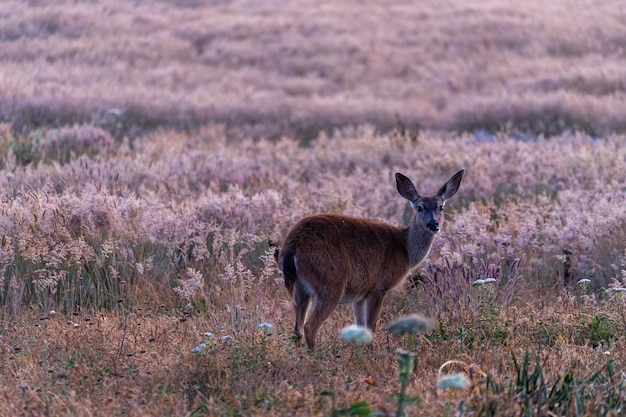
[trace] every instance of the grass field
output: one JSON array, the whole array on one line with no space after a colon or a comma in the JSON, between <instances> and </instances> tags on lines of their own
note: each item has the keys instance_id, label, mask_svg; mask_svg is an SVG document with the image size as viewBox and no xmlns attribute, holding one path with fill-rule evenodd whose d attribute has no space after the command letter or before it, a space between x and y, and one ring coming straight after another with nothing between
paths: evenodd
<instances>
[{"instance_id":1,"label":"grass field","mask_svg":"<svg viewBox=\"0 0 626 417\"><path fill-rule=\"evenodd\" d=\"M625 76L626 11L619 1L493 2L297 2L131 2L8 2L0 11L0 415L338 416L342 415L615 416L626 413L626 196ZM460 191L446 204L446 223L429 256L406 283L388 295L371 350L340 339L339 330L352 322L352 309L341 306L322 327L317 352L309 353L290 339L294 315L273 256L275 247L300 217L319 212L344 213L408 225L413 210L395 191L394 172L402 172L414 179L420 192L433 192L460 167L467 170ZM397 336L384 330L393 320L413 312L433 319L433 327L416 335ZM469 378L469 387L437 389L442 376L458 372Z\"/></svg>"}]
</instances>

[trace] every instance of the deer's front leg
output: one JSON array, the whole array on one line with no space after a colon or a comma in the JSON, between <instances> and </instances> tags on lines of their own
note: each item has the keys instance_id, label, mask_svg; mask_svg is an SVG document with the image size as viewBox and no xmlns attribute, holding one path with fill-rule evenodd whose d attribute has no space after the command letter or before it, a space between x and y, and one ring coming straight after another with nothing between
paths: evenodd
<instances>
[{"instance_id":1,"label":"deer's front leg","mask_svg":"<svg viewBox=\"0 0 626 417\"><path fill-rule=\"evenodd\" d=\"M374 292L367 295L366 316L366 323L369 328L375 333L377 323L382 305L385 294L381 293Z\"/></svg>"},{"instance_id":2,"label":"deer's front leg","mask_svg":"<svg viewBox=\"0 0 626 417\"><path fill-rule=\"evenodd\" d=\"M354 312L355 324L361 326L365 326L367 318L367 309L366 311L367 303L367 298L363 298L358 301L356 301L352 304Z\"/></svg>"}]
</instances>

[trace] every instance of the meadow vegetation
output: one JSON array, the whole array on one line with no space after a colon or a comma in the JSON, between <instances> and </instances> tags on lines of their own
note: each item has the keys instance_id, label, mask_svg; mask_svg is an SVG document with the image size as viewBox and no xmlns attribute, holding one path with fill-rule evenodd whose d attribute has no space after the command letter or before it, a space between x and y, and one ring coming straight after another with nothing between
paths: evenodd
<instances>
[{"instance_id":1,"label":"meadow vegetation","mask_svg":"<svg viewBox=\"0 0 626 417\"><path fill-rule=\"evenodd\" d=\"M303 147L292 139L229 142L222 127L208 126L193 134L163 131L108 147L107 133L79 125L68 130L82 141L58 140L72 135L51 129L20 138L5 125L2 189L2 338L5 412L94 414L133 413L186 415L194 410L212 415L297 414L328 414L364 399L375 409L393 410L393 396L398 388L394 349L406 346L407 340L378 331L374 355L340 340L338 331L352 320L350 308L340 308L322 329L319 351L311 355L291 341L292 309L275 266L272 246L300 216L318 212L338 212L407 224L412 210L394 189L393 172L411 172L422 191L433 191L460 166L469 173L458 195L448 204L448 222L430 255L406 286L389 295L380 324L416 311L436 321L435 327L418 338L414 368L407 389L414 401L408 415L452 413L461 397L468 414L507 415L512 407L518 410L552 409L582 414L623 409L624 391L623 357L626 320L621 292L626 285L626 198L623 135L596 139L577 134L523 141L503 134L488 140L467 136L379 134L369 127L342 130ZM461 394L437 396L434 387L438 367L452 358L473 367L474 388ZM14 153L35 136L38 140L25 160ZM537 374L530 387L517 381L522 373ZM95 148L84 143L91 136L101 145ZM207 346L195 354L190 350L203 341ZM496 283L475 284L475 280L494 278ZM258 328L259 323L272 323L272 329ZM526 371L520 366L530 354Z\"/></svg>"},{"instance_id":2,"label":"meadow vegetation","mask_svg":"<svg viewBox=\"0 0 626 417\"><path fill-rule=\"evenodd\" d=\"M523 2L512 7L498 2L340 3L214 2L26 2L8 0L0 16L0 415L107 415L239 416L448 415L487 416L531 415L614 416L626 413L626 152L624 131L626 19L620 3ZM429 256L402 286L388 294L372 349L342 340L339 332L353 320L350 307L339 307L320 331L317 352L309 353L290 339L294 315L274 259L275 247L300 217L319 212L343 213L407 225L413 211L395 189L394 172L402 172L414 179L419 192L433 192L460 167L467 173L458 194L446 204L446 223ZM432 326L408 336L384 331L396 318L415 313L431 319Z\"/></svg>"}]
</instances>

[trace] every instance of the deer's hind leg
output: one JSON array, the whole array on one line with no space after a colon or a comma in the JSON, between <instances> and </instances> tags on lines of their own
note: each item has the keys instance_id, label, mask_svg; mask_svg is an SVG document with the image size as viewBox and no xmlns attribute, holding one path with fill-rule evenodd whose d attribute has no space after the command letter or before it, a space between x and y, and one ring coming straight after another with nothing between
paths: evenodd
<instances>
[{"instance_id":1,"label":"deer's hind leg","mask_svg":"<svg viewBox=\"0 0 626 417\"><path fill-rule=\"evenodd\" d=\"M316 340L319 329L323 323L324 323L339 304L340 298L338 297L335 299L326 299L318 298L315 302L309 318L304 327L305 340L310 351L315 350Z\"/></svg>"},{"instance_id":2,"label":"deer's hind leg","mask_svg":"<svg viewBox=\"0 0 626 417\"><path fill-rule=\"evenodd\" d=\"M300 268L300 272L307 270L306 274L299 273L299 282L303 290L312 298L313 304L306 319L304 326L304 335L309 350L315 350L317 335L320 327L324 323L339 304L345 285L343 282L337 282L333 277L346 276L333 265L322 269L317 266L321 263L309 258L309 262L301 264L307 267ZM303 315L300 319L304 320ZM297 321L296 326L300 325Z\"/></svg>"},{"instance_id":3,"label":"deer's hind leg","mask_svg":"<svg viewBox=\"0 0 626 417\"><path fill-rule=\"evenodd\" d=\"M298 344L302 337L304 325L311 301L311 289L303 280L298 280L294 287L293 298L293 302L295 314L295 324L293 332L293 336Z\"/></svg>"}]
</instances>

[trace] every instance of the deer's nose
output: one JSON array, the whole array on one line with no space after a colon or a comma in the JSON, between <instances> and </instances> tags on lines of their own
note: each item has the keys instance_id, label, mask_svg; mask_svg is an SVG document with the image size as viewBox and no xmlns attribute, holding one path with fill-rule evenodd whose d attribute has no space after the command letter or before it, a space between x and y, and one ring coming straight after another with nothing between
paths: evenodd
<instances>
[{"instance_id":1,"label":"deer's nose","mask_svg":"<svg viewBox=\"0 0 626 417\"><path fill-rule=\"evenodd\" d=\"M427 222L427 228L432 231L434 232L438 232L439 230L439 224L436 220L432 219Z\"/></svg>"}]
</instances>

